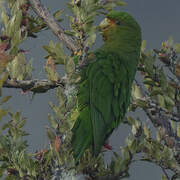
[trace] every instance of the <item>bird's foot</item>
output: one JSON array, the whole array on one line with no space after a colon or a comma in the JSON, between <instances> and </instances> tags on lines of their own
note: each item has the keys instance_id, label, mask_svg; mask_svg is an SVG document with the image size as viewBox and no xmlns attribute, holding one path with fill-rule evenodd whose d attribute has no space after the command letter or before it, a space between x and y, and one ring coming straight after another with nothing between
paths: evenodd
<instances>
[{"instance_id":1,"label":"bird's foot","mask_svg":"<svg viewBox=\"0 0 180 180\"><path fill-rule=\"evenodd\" d=\"M109 150L112 150L112 146L111 146L107 143L103 144L104 147Z\"/></svg>"}]
</instances>

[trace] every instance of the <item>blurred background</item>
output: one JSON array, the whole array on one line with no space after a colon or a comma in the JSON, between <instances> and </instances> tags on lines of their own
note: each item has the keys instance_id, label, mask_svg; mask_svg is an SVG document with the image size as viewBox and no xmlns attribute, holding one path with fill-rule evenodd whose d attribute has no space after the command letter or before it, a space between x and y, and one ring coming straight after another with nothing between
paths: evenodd
<instances>
[{"instance_id":1,"label":"blurred background","mask_svg":"<svg viewBox=\"0 0 180 180\"><path fill-rule=\"evenodd\" d=\"M120 10L128 12L134 16L139 23L142 29L142 39L147 41L147 49L160 48L162 41L166 40L171 36L173 37L175 42L180 42L180 0L169 1L171 0L153 0L149 1L145 0L125 0L129 4L125 7L121 7ZM48 144L48 140L45 127L48 125L48 121L47 114L52 112L47 102L57 103L55 94L56 90L51 90L43 94L37 94L32 98L32 93L22 94L21 90L13 89L7 89L7 88L3 90L3 95L12 95L11 99L8 103L8 107L14 112L21 110L23 116L27 117L27 122L24 129L30 134L27 138L29 145L29 151L33 151L46 147ZM29 50L29 54L27 55L27 59L33 58L34 71L33 78L40 79L46 79L43 67L45 60L46 53L41 46L48 44L50 40L57 41L59 40L49 31L44 31L35 39L30 39L22 44L23 49ZM127 180L156 180L160 179L162 173L161 169L153 164L142 162L131 164L130 171L130 176ZM120 145L124 145L125 138L130 131L129 126L120 126L112 135L110 138L110 143L115 151L119 152ZM63 17L64 21L60 24L65 28L69 28L67 18L68 11L66 5L67 1L63 0L60 1L56 0L43 0L42 2L50 11L52 13L59 9L64 9L65 11ZM95 49L102 44L101 37L98 36L96 45L92 48ZM143 121L147 121L147 117L139 111L136 115L143 119ZM57 69L61 76L63 76L64 70L60 65ZM104 157L108 163L112 154L106 153ZM98 24L100 19L96 19Z\"/></svg>"}]
</instances>

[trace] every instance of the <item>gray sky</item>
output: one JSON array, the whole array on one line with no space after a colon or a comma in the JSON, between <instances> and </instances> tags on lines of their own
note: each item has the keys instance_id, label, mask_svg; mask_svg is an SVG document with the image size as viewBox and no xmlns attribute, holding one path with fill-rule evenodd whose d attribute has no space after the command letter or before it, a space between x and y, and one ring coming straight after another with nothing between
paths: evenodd
<instances>
[{"instance_id":1,"label":"gray sky","mask_svg":"<svg viewBox=\"0 0 180 180\"><path fill-rule=\"evenodd\" d=\"M174 37L175 41L180 42L180 20L179 22L180 13L179 9L180 5L180 1L178 0L172 0L174 1L168 0L127 0L128 5L125 9L129 12L134 15L141 26L142 30L143 40L147 40L148 48L156 48L160 47L162 41L166 40L171 34Z\"/></svg>"},{"instance_id":2,"label":"gray sky","mask_svg":"<svg viewBox=\"0 0 180 180\"><path fill-rule=\"evenodd\" d=\"M147 41L147 49L160 48L161 43L163 40L167 40L170 35L174 37L175 42L180 42L180 1L178 0L127 0L128 6L121 9L130 13L135 17L141 26L142 30L143 39ZM48 103L49 101L56 102L55 91L56 90L52 90L45 94L39 94L35 96L32 102L30 100L30 95L22 95L20 90L9 89L5 89L2 95L13 95L12 99L9 102L10 107L14 112L20 109L23 110L22 114L28 118L26 126L26 130L31 134L28 139L30 146L30 150L34 151L45 146L48 142L45 131L45 125L48 125L47 114L50 110ZM51 33L47 32L43 32L37 39L31 39L23 44L23 48L30 50L29 58L33 56L33 63L36 68L34 78L44 78L43 70L40 69L42 65L45 61L43 58L46 54L44 50L40 47L43 45L48 44L48 41L52 39L56 41L58 39ZM131 171L130 169L131 177L127 180L152 180L152 179L156 180L160 179L160 175L161 171L159 167L148 163L134 163L131 167ZM128 131L128 127L122 126L113 135L111 139L111 143L117 150L124 140L125 136L125 131ZM43 0L42 2L50 8L51 12L53 12L58 9L66 8L65 5L66 0ZM58 69L62 72L63 71L62 67ZM66 26L65 22L61 23Z\"/></svg>"}]
</instances>

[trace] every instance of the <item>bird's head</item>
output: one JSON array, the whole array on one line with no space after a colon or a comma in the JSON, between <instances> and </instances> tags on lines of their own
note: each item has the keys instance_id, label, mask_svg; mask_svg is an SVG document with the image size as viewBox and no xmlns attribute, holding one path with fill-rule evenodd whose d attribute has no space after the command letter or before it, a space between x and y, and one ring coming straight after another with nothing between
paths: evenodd
<instances>
[{"instance_id":1,"label":"bird's head","mask_svg":"<svg viewBox=\"0 0 180 180\"><path fill-rule=\"evenodd\" d=\"M136 34L137 38L140 38L141 40L141 31L140 27L136 21L130 14L126 12L116 11L111 11L111 12L107 14L106 18L101 22L99 26L99 30L103 37L104 42L105 41L110 40L118 40L118 37L121 37L120 38L124 36L125 39L127 38L127 39L132 37L131 34ZM128 33L128 37L125 37L127 35ZM132 40L134 39L129 39Z\"/></svg>"}]
</instances>

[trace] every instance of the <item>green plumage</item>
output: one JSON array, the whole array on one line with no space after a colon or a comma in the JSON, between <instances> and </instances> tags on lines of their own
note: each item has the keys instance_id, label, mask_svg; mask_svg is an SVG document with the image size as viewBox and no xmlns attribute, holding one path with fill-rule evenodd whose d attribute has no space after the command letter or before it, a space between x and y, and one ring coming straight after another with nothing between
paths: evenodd
<instances>
[{"instance_id":1,"label":"green plumage","mask_svg":"<svg viewBox=\"0 0 180 180\"><path fill-rule=\"evenodd\" d=\"M130 102L131 87L135 74L138 62L141 43L141 31L139 26L135 20L128 13L117 11L113 11L108 14L106 19L100 24L100 32L102 32L104 41L104 45L95 52L95 62L91 63L86 69L83 69L81 75L82 79L79 90L78 97L78 110L80 113L72 130L73 133L72 142L75 161L77 163L87 148L92 148L93 153L95 156L99 154L102 146L115 128L122 122Z\"/></svg>"}]
</instances>

